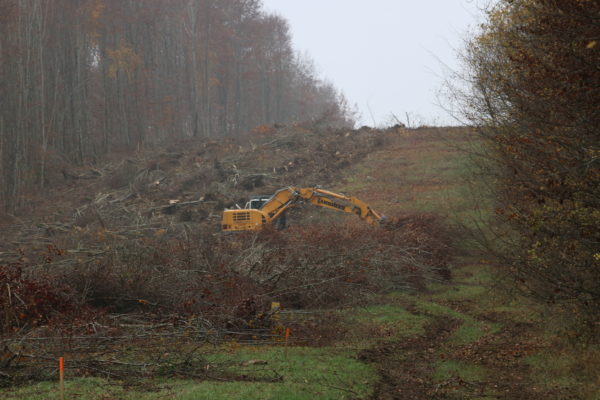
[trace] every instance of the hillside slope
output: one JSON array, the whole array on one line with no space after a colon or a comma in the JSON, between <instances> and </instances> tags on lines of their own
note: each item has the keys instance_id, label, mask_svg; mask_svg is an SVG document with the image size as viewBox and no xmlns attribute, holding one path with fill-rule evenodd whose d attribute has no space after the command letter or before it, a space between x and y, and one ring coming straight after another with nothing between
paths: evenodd
<instances>
[{"instance_id":1,"label":"hillside slope","mask_svg":"<svg viewBox=\"0 0 600 400\"><path fill-rule=\"evenodd\" d=\"M348 167L384 145L399 134L395 130L379 131L370 129L312 132L300 126L288 127L267 127L243 140L193 140L173 144L167 148L140 152L122 157L104 165L79 168L68 168L54 172L52 184L42 196L33 196L28 207L17 216L1 215L0 263L8 263L24 255L32 261L36 254L50 244L56 245L73 233L79 238L91 233L113 234L123 238L138 238L164 228L175 235L186 228L209 233L218 232L220 213L225 207L243 206L251 194L271 194L277 189L287 186L332 186L339 182ZM80 245L91 245L97 252L97 243L91 241Z\"/></svg>"},{"instance_id":2,"label":"hillside slope","mask_svg":"<svg viewBox=\"0 0 600 400\"><path fill-rule=\"evenodd\" d=\"M33 317L4 331L5 358L0 367L4 399L42 399L56 393L54 383L25 384L32 381L53 380L54 359L67 354L68 390L84 399L104 398L362 399L500 398L504 399L593 398L598 367L595 347L582 352L571 349L544 322L546 310L494 290L496 268L486 261L458 228L492 208L484 192L475 203L465 183L471 167L468 154L459 150L470 145L469 129L369 130L312 133L300 127L275 128L241 142L199 142L141 155L101 168L72 171L75 180L53 194L19 224L5 225L4 262L15 261L32 276L60 277L74 288L86 288L85 303L40 322ZM288 185L317 185L358 196L393 219L392 229L368 228L348 216L319 209L301 209L292 216L292 228L286 231L228 237L217 234L220 209L242 202L251 194L266 194ZM12 316L5 311L3 321L11 322Z\"/></svg>"}]
</instances>

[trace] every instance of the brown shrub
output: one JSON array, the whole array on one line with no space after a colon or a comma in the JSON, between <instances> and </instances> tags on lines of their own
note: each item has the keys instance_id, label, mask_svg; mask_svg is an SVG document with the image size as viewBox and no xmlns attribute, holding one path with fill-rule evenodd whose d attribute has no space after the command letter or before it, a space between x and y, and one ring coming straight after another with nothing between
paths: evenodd
<instances>
[{"instance_id":1,"label":"brown shrub","mask_svg":"<svg viewBox=\"0 0 600 400\"><path fill-rule=\"evenodd\" d=\"M0 266L0 333L9 333L24 329L36 327L49 322L55 316L59 314L67 314L77 312L78 304L74 301L73 292L69 287L44 279L30 279L25 276L21 265L10 265Z\"/></svg>"},{"instance_id":2,"label":"brown shrub","mask_svg":"<svg viewBox=\"0 0 600 400\"><path fill-rule=\"evenodd\" d=\"M372 294L401 289L420 289L429 280L439 280L448 276L447 264L448 256L447 238L442 222L433 216L423 214L403 216L392 220L384 227L374 227L358 222L345 225L313 225L291 228L285 231L266 230L234 235L197 235L190 233L183 237L156 236L127 241L116 239L106 244L111 251L93 261L71 265L61 276L49 276L47 286L35 286L37 292L51 288L58 279L70 286L49 299L50 310L32 311L41 315L69 311L63 299L84 303L91 307L117 313L144 312L163 318L173 315L200 316L214 327L242 329L269 328L268 312L271 301L278 301L288 308L328 308L363 302ZM8 279L21 279L19 275Z\"/></svg>"}]
</instances>

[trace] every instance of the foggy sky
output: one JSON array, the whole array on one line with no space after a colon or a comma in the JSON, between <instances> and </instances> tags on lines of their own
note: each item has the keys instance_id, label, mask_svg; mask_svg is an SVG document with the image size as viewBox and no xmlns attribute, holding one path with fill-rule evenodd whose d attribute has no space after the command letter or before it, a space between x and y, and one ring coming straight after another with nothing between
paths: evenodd
<instances>
[{"instance_id":1,"label":"foggy sky","mask_svg":"<svg viewBox=\"0 0 600 400\"><path fill-rule=\"evenodd\" d=\"M446 112L437 106L437 93L442 83L445 68L459 69L456 53L461 46L469 28L473 28L481 19L481 14L475 0L263 0L266 10L281 15L289 21L295 49L310 56L314 61L320 76L331 81L344 92L350 103L358 106L362 118L359 124L382 125L391 121L390 113L394 113L401 121L406 122L406 113L410 114L414 122L432 124L457 124Z\"/></svg>"}]
</instances>

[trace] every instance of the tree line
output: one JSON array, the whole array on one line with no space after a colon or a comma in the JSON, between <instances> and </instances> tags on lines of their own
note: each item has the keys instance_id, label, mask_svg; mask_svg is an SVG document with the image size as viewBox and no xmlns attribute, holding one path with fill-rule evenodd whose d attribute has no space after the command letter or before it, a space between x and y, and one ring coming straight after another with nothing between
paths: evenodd
<instances>
[{"instance_id":1,"label":"tree line","mask_svg":"<svg viewBox=\"0 0 600 400\"><path fill-rule=\"evenodd\" d=\"M332 126L352 125L352 114L342 94L331 84L318 78L310 61L294 53L287 22L279 16L265 13L259 0L0 0L0 85L1 89L0 130L0 202L8 212L17 209L27 194L44 188L48 181L48 169L57 163L91 163L116 149L133 149L188 137L212 137L238 136L259 125L325 119Z\"/></svg>"},{"instance_id":2,"label":"tree line","mask_svg":"<svg viewBox=\"0 0 600 400\"><path fill-rule=\"evenodd\" d=\"M496 248L504 268L526 294L550 303L560 305L575 322L598 332L600 297L600 3L596 0L499 0L489 11L481 32L470 41L465 53L471 90L462 99L468 116L488 145L489 152L485 158L485 165L495 185L497 222L502 229Z\"/></svg>"}]
</instances>

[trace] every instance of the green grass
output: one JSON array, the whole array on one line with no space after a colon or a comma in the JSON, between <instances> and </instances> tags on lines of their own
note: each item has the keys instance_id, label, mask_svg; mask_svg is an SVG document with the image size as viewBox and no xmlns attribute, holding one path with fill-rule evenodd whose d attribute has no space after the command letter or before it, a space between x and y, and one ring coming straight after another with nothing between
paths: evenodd
<instances>
[{"instance_id":1,"label":"green grass","mask_svg":"<svg viewBox=\"0 0 600 400\"><path fill-rule=\"evenodd\" d=\"M481 386L485 388L482 393L475 394L471 388L476 387L481 384L485 385L486 381L490 380L489 373L482 366L455 360L447 359L449 360L441 360L435 363L435 367L432 376L433 381L443 386L447 383L451 386L454 385L453 394L451 398L455 398L481 400L487 400L498 399L499 397L495 390L486 386ZM457 383L462 381L462 385ZM464 382L468 383L465 386Z\"/></svg>"},{"instance_id":2,"label":"green grass","mask_svg":"<svg viewBox=\"0 0 600 400\"><path fill-rule=\"evenodd\" d=\"M416 315L409 312L401 306L389 303L391 304L376 305L367 307L350 309L341 311L343 318L344 324L350 328L350 333L346 335L345 339L339 342L338 346L350 346L356 350L368 348L382 342L396 341L404 337L419 335L424 333L425 326L431 319L425 315Z\"/></svg>"},{"instance_id":3,"label":"green grass","mask_svg":"<svg viewBox=\"0 0 600 400\"><path fill-rule=\"evenodd\" d=\"M413 335L423 333L423 325L427 318L421 315L412 314L402 307L392 304L384 304L382 305L377 305L345 311L346 314L349 314L349 321L353 323L374 323L380 325L392 325L402 327L402 334L407 335Z\"/></svg>"},{"instance_id":4,"label":"green grass","mask_svg":"<svg viewBox=\"0 0 600 400\"><path fill-rule=\"evenodd\" d=\"M124 386L118 381L108 381L97 378L87 378L67 379L66 387L67 399L76 398L80 400L113 399L162 399L169 398L186 400L199 399L240 399L255 400L277 399L288 400L337 399L366 399L372 394L376 373L372 367L356 360L352 352L329 348L278 347L268 348L241 347L236 350L216 352L205 356L210 365L226 365L226 370L237 375L246 375L249 379L278 380L274 382L250 382L238 381L228 382L154 379L140 382L134 386ZM58 384L54 383L41 383L24 387L1 391L2 398L6 400L41 400L58 399ZM260 363L246 363L250 360L260 360Z\"/></svg>"},{"instance_id":5,"label":"green grass","mask_svg":"<svg viewBox=\"0 0 600 400\"><path fill-rule=\"evenodd\" d=\"M483 367L476 365L453 360L441 360L436 363L434 372L432 377L435 381L440 382L448 380L455 377L461 378L462 380L473 383L481 381L485 379L487 374Z\"/></svg>"},{"instance_id":6,"label":"green grass","mask_svg":"<svg viewBox=\"0 0 600 400\"><path fill-rule=\"evenodd\" d=\"M65 387L66 398L99 399L106 399L117 398L126 400L135 398L125 394L121 386L111 384L106 380L98 378L78 378L70 380L66 380ZM2 391L2 398L6 400L51 400L60 398L58 382L43 382L37 384L11 389L6 389ZM143 393L139 393L138 399L143 400L148 398Z\"/></svg>"},{"instance_id":7,"label":"green grass","mask_svg":"<svg viewBox=\"0 0 600 400\"><path fill-rule=\"evenodd\" d=\"M488 294L490 289L484 286L473 284L469 285L461 284L454 285L442 284L433 284L429 287L434 293L431 298L437 298L445 300L476 300Z\"/></svg>"},{"instance_id":8,"label":"green grass","mask_svg":"<svg viewBox=\"0 0 600 400\"><path fill-rule=\"evenodd\" d=\"M417 303L418 308L433 315L444 316L450 317L461 321L460 325L453 333L450 341L455 344L465 344L473 342L479 339L492 329L490 325L476 320L471 316L454 310L448 307L439 304L435 302L425 301L422 300Z\"/></svg>"},{"instance_id":9,"label":"green grass","mask_svg":"<svg viewBox=\"0 0 600 400\"><path fill-rule=\"evenodd\" d=\"M490 267L481 261L477 262L473 262L473 260L464 258L458 259L457 257L458 262L464 263L459 268L453 269L453 282L460 284L475 285L489 287L493 280L493 275Z\"/></svg>"},{"instance_id":10,"label":"green grass","mask_svg":"<svg viewBox=\"0 0 600 400\"><path fill-rule=\"evenodd\" d=\"M428 133L429 137L407 139L406 144L397 148L385 150L366 159L361 163L351 168L346 179L346 183L337 189L358 195L378 207L383 207L392 215L396 212L416 211L431 212L448 216L453 221L472 228L476 227L479 221L487 219L493 205L486 184L467 185L476 169L473 158L470 154L457 148L456 143L463 147L478 146L476 142L470 144L464 133L457 134L449 131L442 135L438 132ZM382 200L374 194L374 187L376 192L385 192L388 196Z\"/></svg>"},{"instance_id":11,"label":"green grass","mask_svg":"<svg viewBox=\"0 0 600 400\"><path fill-rule=\"evenodd\" d=\"M559 349L547 348L525 358L525 362L529 365L532 371L532 375L537 383L543 387L581 393L584 398L592 400L600 400L600 346L594 345L583 348L567 347Z\"/></svg>"}]
</instances>

